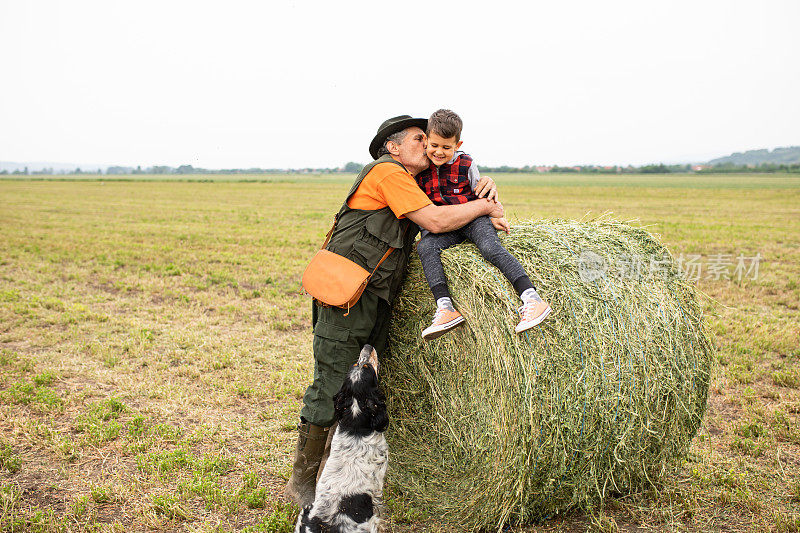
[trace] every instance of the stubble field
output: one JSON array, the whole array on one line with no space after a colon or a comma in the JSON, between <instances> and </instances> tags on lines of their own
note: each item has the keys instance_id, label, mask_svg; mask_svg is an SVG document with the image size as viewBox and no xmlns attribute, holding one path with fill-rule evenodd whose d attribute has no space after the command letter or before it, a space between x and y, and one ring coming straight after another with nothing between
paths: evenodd
<instances>
[{"instance_id":1,"label":"stubble field","mask_svg":"<svg viewBox=\"0 0 800 533\"><path fill-rule=\"evenodd\" d=\"M301 273L323 238L353 178L341 175L309 176L237 176L241 181L197 175L198 181L14 180L0 182L0 531L287 531L294 511L279 495L289 473L301 397L311 377L310 301L298 292ZM686 463L656 491L611 499L603 509L578 511L514 531L552 530L653 531L800 531L800 176L536 176L496 175L509 219L580 218L611 211L618 220L635 220L661 236L673 254L694 265L717 350L709 409ZM389 474L386 498L392 531L447 530L422 510L410 508L397 495Z\"/></svg>"}]
</instances>

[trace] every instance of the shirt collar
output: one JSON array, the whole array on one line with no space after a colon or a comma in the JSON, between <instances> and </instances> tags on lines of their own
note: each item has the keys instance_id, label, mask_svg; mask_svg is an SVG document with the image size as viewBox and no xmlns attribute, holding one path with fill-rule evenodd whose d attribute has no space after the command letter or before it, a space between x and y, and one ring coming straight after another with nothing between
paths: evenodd
<instances>
[{"instance_id":1,"label":"shirt collar","mask_svg":"<svg viewBox=\"0 0 800 533\"><path fill-rule=\"evenodd\" d=\"M459 150L455 152L453 157L446 163L449 164L453 164L455 161L460 155L465 153L466 152L462 151Z\"/></svg>"}]
</instances>

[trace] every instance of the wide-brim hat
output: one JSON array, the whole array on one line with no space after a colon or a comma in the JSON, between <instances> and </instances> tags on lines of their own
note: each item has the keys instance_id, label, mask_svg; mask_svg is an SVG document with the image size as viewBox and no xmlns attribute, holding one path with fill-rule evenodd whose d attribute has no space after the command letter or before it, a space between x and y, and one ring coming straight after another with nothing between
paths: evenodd
<instances>
[{"instance_id":1,"label":"wide-brim hat","mask_svg":"<svg viewBox=\"0 0 800 533\"><path fill-rule=\"evenodd\" d=\"M426 132L428 120L421 118L413 118L409 115L401 115L389 119L382 123L378 129L377 133L370 144L369 148L369 152L373 159L377 159L379 150L383 145L388 137L409 127L417 126Z\"/></svg>"}]
</instances>

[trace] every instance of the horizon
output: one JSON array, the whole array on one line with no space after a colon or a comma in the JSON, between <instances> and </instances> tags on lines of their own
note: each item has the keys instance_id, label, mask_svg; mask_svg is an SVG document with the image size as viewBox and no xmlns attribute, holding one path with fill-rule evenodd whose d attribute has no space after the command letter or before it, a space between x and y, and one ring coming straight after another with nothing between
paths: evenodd
<instances>
[{"instance_id":1,"label":"horizon","mask_svg":"<svg viewBox=\"0 0 800 533\"><path fill-rule=\"evenodd\" d=\"M0 171L5 170L9 172L15 170L22 171L26 168L33 173L45 169L52 168L55 174L65 172L67 168L82 170L84 172L92 172L87 169L98 169L106 171L110 168L117 167L143 171L158 167L168 167L172 169L176 169L187 164L103 164L89 163L81 164L62 162L36 161L17 162L0 160ZM521 165L509 165L505 164L491 165L479 165L486 167L498 167L507 166L515 168L558 167L564 168L579 167L617 167L621 168L640 167L651 165L704 165L715 159L732 156L749 152L766 150L769 154L779 149L800 148L800 145L790 145L749 149L716 156L704 160L686 161L655 161L636 165L585 163L562 164L540 163L528 163ZM249 167L237 166L222 168L192 167L206 171L240 171L252 169L256 170L283 171L318 170L328 169L332 170L343 169L348 163L367 164L360 161L349 161L334 165L327 165L316 167L303 166L299 167ZM56 167L62 172L55 172ZM17 166L12 170L11 165Z\"/></svg>"}]
</instances>

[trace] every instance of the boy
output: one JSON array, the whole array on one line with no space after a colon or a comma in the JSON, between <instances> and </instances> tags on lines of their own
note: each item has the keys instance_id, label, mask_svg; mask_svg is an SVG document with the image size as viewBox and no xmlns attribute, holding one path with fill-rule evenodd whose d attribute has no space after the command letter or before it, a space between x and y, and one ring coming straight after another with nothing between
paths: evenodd
<instances>
[{"instance_id":1,"label":"boy","mask_svg":"<svg viewBox=\"0 0 800 533\"><path fill-rule=\"evenodd\" d=\"M484 258L497 267L513 285L524 304L519 308L521 319L515 330L518 334L537 325L550 313L551 308L537 293L530 279L519 262L502 246L497 235L498 229L508 232L510 228L507 220L482 216L458 230L452 232L436 234L424 231L417 247L425 275L437 304L437 309L431 325L422 332L423 339L430 340L438 337L463 323L465 319L453 306L440 256L441 251L465 240L470 240L477 246ZM477 166L469 155L458 150L462 143L460 136L463 124L459 116L450 110L440 109L432 114L428 122L426 152L431 162L429 168L416 176L417 182L435 205L464 203L477 198L473 190L480 177Z\"/></svg>"}]
</instances>

